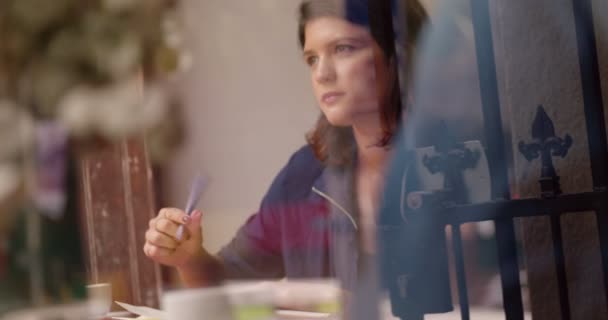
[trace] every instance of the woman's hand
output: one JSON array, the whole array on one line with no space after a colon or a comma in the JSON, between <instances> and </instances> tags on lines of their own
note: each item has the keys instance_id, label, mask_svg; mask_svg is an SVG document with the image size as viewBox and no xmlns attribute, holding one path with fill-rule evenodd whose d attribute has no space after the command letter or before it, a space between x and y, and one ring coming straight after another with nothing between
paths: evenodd
<instances>
[{"instance_id":1,"label":"woman's hand","mask_svg":"<svg viewBox=\"0 0 608 320\"><path fill-rule=\"evenodd\" d=\"M169 266L180 268L186 268L202 263L206 254L202 246L202 236L201 221L202 213L196 209L189 217L184 211L174 208L162 208L156 218L150 219L149 227L145 235L146 242L143 249L146 255L156 262ZM180 225L184 226L184 231L180 240L176 238L177 231Z\"/></svg>"}]
</instances>

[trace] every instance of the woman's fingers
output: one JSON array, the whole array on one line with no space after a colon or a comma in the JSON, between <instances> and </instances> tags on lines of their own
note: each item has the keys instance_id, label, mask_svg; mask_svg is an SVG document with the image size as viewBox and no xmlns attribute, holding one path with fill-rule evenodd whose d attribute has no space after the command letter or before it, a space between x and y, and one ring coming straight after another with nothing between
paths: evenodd
<instances>
[{"instance_id":1,"label":"woman's fingers","mask_svg":"<svg viewBox=\"0 0 608 320\"><path fill-rule=\"evenodd\" d=\"M173 250L168 249L156 246L152 244L148 243L147 242L144 246L144 253L149 257L153 259L162 259L171 256L173 252Z\"/></svg>"},{"instance_id":2,"label":"woman's fingers","mask_svg":"<svg viewBox=\"0 0 608 320\"><path fill-rule=\"evenodd\" d=\"M178 246L178 242L172 237L160 232L153 229L149 229L145 234L146 242L152 245L163 248L173 250Z\"/></svg>"},{"instance_id":3,"label":"woman's fingers","mask_svg":"<svg viewBox=\"0 0 608 320\"><path fill-rule=\"evenodd\" d=\"M159 213L159 218L164 218L169 220L177 224L186 224L190 221L190 217L183 211L179 209L173 208L163 208Z\"/></svg>"},{"instance_id":4,"label":"woman's fingers","mask_svg":"<svg viewBox=\"0 0 608 320\"><path fill-rule=\"evenodd\" d=\"M148 257L159 263L174 266L179 264L181 260L188 257L195 248L201 249L202 235L200 224L202 215L200 211L193 212L193 217L188 216L181 209L167 208L162 208L157 216L149 221L149 228L145 234L145 242L143 250ZM184 238L181 242L176 239L178 228L183 225L184 227Z\"/></svg>"},{"instance_id":5,"label":"woman's fingers","mask_svg":"<svg viewBox=\"0 0 608 320\"><path fill-rule=\"evenodd\" d=\"M154 226L152 229L165 234L174 238L175 238L176 233L179 226L180 225L174 222L174 221L164 218L158 218L156 222L155 220Z\"/></svg>"},{"instance_id":6,"label":"woman's fingers","mask_svg":"<svg viewBox=\"0 0 608 320\"><path fill-rule=\"evenodd\" d=\"M186 239L188 239L192 238L198 242L199 243L203 242L202 241L202 231L201 224L202 214L203 213L198 210L194 210L191 217L191 221L185 225L187 231L186 235Z\"/></svg>"}]
</instances>

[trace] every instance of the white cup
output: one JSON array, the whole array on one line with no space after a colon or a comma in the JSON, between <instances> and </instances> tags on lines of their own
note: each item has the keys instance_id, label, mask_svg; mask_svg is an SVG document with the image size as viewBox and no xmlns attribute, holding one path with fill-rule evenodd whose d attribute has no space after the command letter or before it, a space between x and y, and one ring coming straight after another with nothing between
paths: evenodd
<instances>
[{"instance_id":1,"label":"white cup","mask_svg":"<svg viewBox=\"0 0 608 320\"><path fill-rule=\"evenodd\" d=\"M267 320L274 319L273 288L270 282L250 281L231 282L225 286L233 311L233 316L235 320Z\"/></svg>"},{"instance_id":2,"label":"white cup","mask_svg":"<svg viewBox=\"0 0 608 320\"><path fill-rule=\"evenodd\" d=\"M112 288L110 283L100 283L96 284L91 284L86 286L87 290L87 299L89 308L89 312L91 316L101 316L106 315L110 311L112 303Z\"/></svg>"},{"instance_id":3,"label":"white cup","mask_svg":"<svg viewBox=\"0 0 608 320\"><path fill-rule=\"evenodd\" d=\"M168 318L165 320L198 320L202 319L225 320L233 320L232 309L227 295L223 287L215 287L209 288L174 291L165 293L162 298L162 308L166 313Z\"/></svg>"}]
</instances>

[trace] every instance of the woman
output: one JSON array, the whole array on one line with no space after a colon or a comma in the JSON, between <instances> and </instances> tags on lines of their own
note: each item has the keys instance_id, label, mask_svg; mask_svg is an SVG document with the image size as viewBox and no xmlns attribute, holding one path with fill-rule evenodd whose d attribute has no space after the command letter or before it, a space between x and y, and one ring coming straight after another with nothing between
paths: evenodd
<instances>
[{"instance_id":1,"label":"woman","mask_svg":"<svg viewBox=\"0 0 608 320\"><path fill-rule=\"evenodd\" d=\"M241 227L233 241L214 256L202 248L201 212L196 211L189 217L180 209L164 208L150 223L143 252L155 261L177 268L185 284L192 287L207 285L225 278L338 277L346 289L352 289L358 282L358 266L365 266L366 257L374 254L375 242L374 225L383 185L385 167L391 151L390 142L401 119L402 110L396 64L396 56L391 28L387 27L382 10L389 10L377 1L359 0L311 0L302 2L299 11L299 39L305 63L309 66L313 91L322 112L316 126L307 137L307 145L296 152L275 179L257 212ZM426 12L416 0L402 0L407 12L407 47L401 49L411 58L416 38L426 20ZM180 223L186 226L188 237L181 242L174 236ZM386 27L370 29L368 24L382 24Z\"/></svg>"}]
</instances>

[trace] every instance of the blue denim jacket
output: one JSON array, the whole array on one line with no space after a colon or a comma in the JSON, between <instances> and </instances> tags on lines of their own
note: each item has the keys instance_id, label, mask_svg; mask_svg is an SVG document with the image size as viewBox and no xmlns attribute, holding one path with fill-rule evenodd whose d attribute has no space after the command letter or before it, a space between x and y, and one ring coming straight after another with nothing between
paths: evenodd
<instances>
[{"instance_id":1,"label":"blue denim jacket","mask_svg":"<svg viewBox=\"0 0 608 320\"><path fill-rule=\"evenodd\" d=\"M378 294L382 287L387 288L390 293L393 311L400 315L404 312L427 313L446 312L452 310L443 227L422 219L423 223L402 223L403 196L407 191L402 180L407 176L408 152L399 149L392 162L379 219L379 257L360 254L357 238L358 228L352 186L352 173L324 166L316 159L310 147L306 146L296 152L274 180L259 209L240 229L232 241L220 251L219 257L224 261L228 278L308 278L333 277L339 280L343 288L352 292L351 313L354 319L377 319L371 306L377 305ZM408 180L409 190L418 184Z\"/></svg>"},{"instance_id":2,"label":"blue denim jacket","mask_svg":"<svg viewBox=\"0 0 608 320\"><path fill-rule=\"evenodd\" d=\"M231 242L217 254L224 263L228 278L306 278L337 277L345 288L350 288L355 283L358 263L357 226L353 208L352 179L348 172L326 167L314 156L312 149L308 146L304 146L292 155L289 161L276 177L261 204L259 211L250 217L237 233Z\"/></svg>"}]
</instances>

